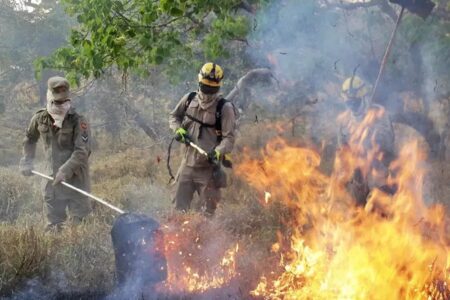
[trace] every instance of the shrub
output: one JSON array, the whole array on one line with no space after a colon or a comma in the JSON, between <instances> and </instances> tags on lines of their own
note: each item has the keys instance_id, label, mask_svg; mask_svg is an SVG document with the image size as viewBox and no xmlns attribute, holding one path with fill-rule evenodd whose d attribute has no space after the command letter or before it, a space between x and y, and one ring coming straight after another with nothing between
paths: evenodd
<instances>
[{"instance_id":1,"label":"shrub","mask_svg":"<svg viewBox=\"0 0 450 300\"><path fill-rule=\"evenodd\" d=\"M37 230L33 227L13 227L12 225L2 224L0 228L0 295L9 293L19 286L26 280L38 276L45 277L48 271L47 264L49 256L49 240L44 235L42 231Z\"/></svg>"}]
</instances>

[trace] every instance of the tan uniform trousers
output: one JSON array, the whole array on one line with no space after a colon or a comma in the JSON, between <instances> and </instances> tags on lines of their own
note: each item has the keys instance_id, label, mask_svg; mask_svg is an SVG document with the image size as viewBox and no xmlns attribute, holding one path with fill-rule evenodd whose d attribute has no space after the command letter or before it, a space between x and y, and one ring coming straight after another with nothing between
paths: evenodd
<instances>
[{"instance_id":1,"label":"tan uniform trousers","mask_svg":"<svg viewBox=\"0 0 450 300\"><path fill-rule=\"evenodd\" d=\"M212 178L213 166L201 167L190 167L182 164L178 172L177 179L175 186L174 201L176 205L176 209L182 211L188 211L190 207L194 192L198 193L202 206L205 206L206 213L211 214L215 212L218 202L220 201L221 195L220 189L215 187Z\"/></svg>"}]
</instances>

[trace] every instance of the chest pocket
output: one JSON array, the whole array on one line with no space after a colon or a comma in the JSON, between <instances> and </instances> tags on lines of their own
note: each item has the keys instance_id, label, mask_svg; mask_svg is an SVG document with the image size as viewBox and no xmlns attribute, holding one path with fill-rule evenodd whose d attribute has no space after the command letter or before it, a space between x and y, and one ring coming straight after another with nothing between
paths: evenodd
<instances>
[{"instance_id":1,"label":"chest pocket","mask_svg":"<svg viewBox=\"0 0 450 300\"><path fill-rule=\"evenodd\" d=\"M73 128L63 128L59 130L58 137L58 141L60 146L64 148L72 148L73 146Z\"/></svg>"},{"instance_id":2,"label":"chest pocket","mask_svg":"<svg viewBox=\"0 0 450 300\"><path fill-rule=\"evenodd\" d=\"M216 121L215 116L215 107L211 108L210 109L206 111L200 108L198 101L193 100L190 104L185 113L199 120L205 124L209 125L214 126ZM186 118L184 119L188 119L190 118Z\"/></svg>"},{"instance_id":3,"label":"chest pocket","mask_svg":"<svg viewBox=\"0 0 450 300\"><path fill-rule=\"evenodd\" d=\"M186 114L188 114L195 117L199 117L196 115L198 114L199 104L197 101L192 101L189 105L189 106L186 110Z\"/></svg>"}]
</instances>

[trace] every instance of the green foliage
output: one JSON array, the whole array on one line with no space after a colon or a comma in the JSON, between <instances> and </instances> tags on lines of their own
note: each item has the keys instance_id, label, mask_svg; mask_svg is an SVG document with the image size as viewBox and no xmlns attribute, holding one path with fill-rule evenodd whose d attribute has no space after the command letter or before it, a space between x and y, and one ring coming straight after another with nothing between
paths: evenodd
<instances>
[{"instance_id":1,"label":"green foliage","mask_svg":"<svg viewBox=\"0 0 450 300\"><path fill-rule=\"evenodd\" d=\"M37 75L42 68L52 68L64 70L72 81L77 82L83 77L98 77L111 67L116 67L125 74L131 70L144 75L149 67L166 63L180 71L187 66L191 67L194 60L202 56L206 59L215 59L229 53L229 40L244 40L251 26L245 16L239 15L238 6L241 2L237 0L214 1L210 0L168 0L154 1L136 0L132 1L118 0L99 0L94 3L90 0L63 0L66 12L77 20L79 26L71 31L68 46L58 49L52 56L36 61ZM197 40L203 40L201 48L197 46ZM171 60L177 61L176 66Z\"/></svg>"},{"instance_id":2,"label":"green foliage","mask_svg":"<svg viewBox=\"0 0 450 300\"><path fill-rule=\"evenodd\" d=\"M212 25L213 31L206 35L203 41L202 46L206 60L214 60L222 56L225 57L229 57L229 51L227 51L227 43L231 40L237 40L242 39L248 35L250 25L248 19L240 16L233 19L229 17L222 19L218 19L214 21Z\"/></svg>"}]
</instances>

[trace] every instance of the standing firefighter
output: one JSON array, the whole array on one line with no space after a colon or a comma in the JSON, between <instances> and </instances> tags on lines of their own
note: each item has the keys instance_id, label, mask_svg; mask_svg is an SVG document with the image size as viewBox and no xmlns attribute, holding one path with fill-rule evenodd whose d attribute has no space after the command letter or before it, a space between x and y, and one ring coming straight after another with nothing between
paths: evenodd
<instances>
[{"instance_id":1,"label":"standing firefighter","mask_svg":"<svg viewBox=\"0 0 450 300\"><path fill-rule=\"evenodd\" d=\"M351 195L358 205L364 206L367 201L367 197L373 188L377 188L389 194L394 190L385 183L389 173L389 164L394 158L394 134L392 124L388 115L381 106L374 104L368 104L367 99L368 93L370 89L360 77L354 76L345 80L342 86L342 97L348 110L339 118L338 148L350 151L351 156L354 157L357 162L350 180L346 185Z\"/></svg>"},{"instance_id":2,"label":"standing firefighter","mask_svg":"<svg viewBox=\"0 0 450 300\"><path fill-rule=\"evenodd\" d=\"M62 185L61 180L81 189L89 191L90 187L88 158L90 154L90 130L86 119L77 113L71 105L71 100L69 96L69 82L63 77L53 77L48 80L47 106L34 114L26 131L26 136L23 143L23 157L20 163L20 168L23 175L28 176L32 175L33 163L35 155L37 142L40 137L44 144L44 150L46 165L46 171L54 177L54 182L47 182L44 192L44 197L47 205L48 229L55 229L60 230L67 217L65 208L68 208L74 222L79 223L91 210L90 202L86 197Z\"/></svg>"},{"instance_id":3,"label":"standing firefighter","mask_svg":"<svg viewBox=\"0 0 450 300\"><path fill-rule=\"evenodd\" d=\"M220 188L226 187L226 179L220 167L221 163L225 165L230 161L226 160L234 145L235 117L234 105L222 98L219 92L223 75L223 70L219 65L212 63L206 63L201 69L198 75L199 87L198 91L184 95L171 113L169 120L171 129L176 133L175 140L186 144L184 156L176 177L174 201L178 210L187 211L190 207L194 192L198 193L207 215L213 215L220 199ZM189 145L189 140L209 152L207 158Z\"/></svg>"}]
</instances>

